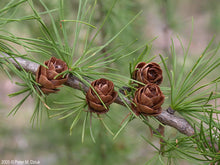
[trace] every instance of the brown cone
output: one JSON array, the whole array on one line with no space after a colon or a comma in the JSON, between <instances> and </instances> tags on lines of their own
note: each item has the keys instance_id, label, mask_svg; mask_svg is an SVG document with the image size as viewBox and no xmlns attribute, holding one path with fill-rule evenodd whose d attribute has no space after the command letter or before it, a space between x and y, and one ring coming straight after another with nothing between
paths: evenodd
<instances>
[{"instance_id":1,"label":"brown cone","mask_svg":"<svg viewBox=\"0 0 220 165\"><path fill-rule=\"evenodd\" d=\"M164 100L164 96L162 92L159 87L155 84L148 84L143 87L139 88L135 93L135 95L133 99L132 110L138 115L142 114L149 115L157 115L161 113L162 111L161 105L163 104Z\"/></svg>"},{"instance_id":2,"label":"brown cone","mask_svg":"<svg viewBox=\"0 0 220 165\"><path fill-rule=\"evenodd\" d=\"M101 102L100 100L91 87L89 89L87 93L86 98L90 111L93 112L100 114L100 113L104 113L108 112L109 108L109 105L114 102L118 95L116 91L114 91L114 86L113 82L110 81L106 79L102 78L97 80L96 80L91 83L91 85L95 90L98 94L101 99L107 108L107 110Z\"/></svg>"},{"instance_id":3,"label":"brown cone","mask_svg":"<svg viewBox=\"0 0 220 165\"><path fill-rule=\"evenodd\" d=\"M145 84L152 83L159 85L160 85L163 79L162 72L161 68L160 67L157 63L152 62L150 63L141 62L136 65L135 70L133 73L132 77L133 79L143 83ZM141 86L139 83L139 87Z\"/></svg>"},{"instance_id":4,"label":"brown cone","mask_svg":"<svg viewBox=\"0 0 220 165\"><path fill-rule=\"evenodd\" d=\"M63 77L63 75L58 76L55 80L54 77L68 69L67 64L63 61L52 56L50 60L44 62L44 63L48 68L47 70L47 68L43 66L39 66L39 67L36 73L36 82L40 84L41 85L40 88L44 94L54 93L60 90L56 88L59 87L64 83L67 81L68 76Z\"/></svg>"}]
</instances>

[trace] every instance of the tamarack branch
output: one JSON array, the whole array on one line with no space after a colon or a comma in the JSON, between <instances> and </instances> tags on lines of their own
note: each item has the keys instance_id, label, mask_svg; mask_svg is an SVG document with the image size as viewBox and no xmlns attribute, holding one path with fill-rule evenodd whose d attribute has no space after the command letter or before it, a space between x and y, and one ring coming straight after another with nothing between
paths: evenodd
<instances>
[{"instance_id":1,"label":"tamarack branch","mask_svg":"<svg viewBox=\"0 0 220 165\"><path fill-rule=\"evenodd\" d=\"M183 118L168 112L170 112L168 108L167 110L163 110L162 113L159 114L155 116L154 117L163 124L166 125L170 126L176 129L183 134L190 136L194 135L194 130L192 126ZM9 62L9 61L13 64L14 64L16 68L21 69L21 67L28 72L30 72L34 74L36 73L39 66L39 64L33 62L28 60L16 57L14 59L5 53L0 53L0 58L2 58ZM86 92L89 90L89 87L87 86L76 77L74 75L70 74L68 77L67 81L64 85ZM114 102L123 106L125 106L124 102L122 101L120 97L117 97L115 101ZM131 102L125 97L122 99L129 105L131 105Z\"/></svg>"}]
</instances>

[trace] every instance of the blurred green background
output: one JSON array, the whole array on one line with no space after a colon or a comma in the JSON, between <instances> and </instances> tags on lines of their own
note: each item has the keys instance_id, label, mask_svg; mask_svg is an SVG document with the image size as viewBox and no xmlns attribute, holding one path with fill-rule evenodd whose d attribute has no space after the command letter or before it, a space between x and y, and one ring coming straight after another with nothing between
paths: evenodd
<instances>
[{"instance_id":1,"label":"blurred green background","mask_svg":"<svg viewBox=\"0 0 220 165\"><path fill-rule=\"evenodd\" d=\"M7 116L10 111L22 97L9 98L8 94L18 91L17 86L7 78L6 74L0 73L0 159L15 160L39 160L41 164L50 165L110 165L114 164L121 165L145 164L153 156L155 151L141 136L150 137L148 128L142 123L136 120L132 121L121 133L116 140L112 140L112 136L104 129L99 120L93 119L93 129L96 143L93 143L87 129L84 143L81 142L82 125L84 121L80 121L74 129L71 137L69 134L69 128L72 120L61 120L44 118L41 127L32 127L29 121L34 109L34 100L29 98L15 116ZM110 18L106 23L102 32L102 36L95 42L100 43L106 42L108 38L117 32L131 19L140 11L144 11L131 26L130 26L109 46L113 47L120 43L129 43L138 38L137 45L151 40L155 37L159 37L153 43L151 55L156 55L161 54L169 56L169 48L171 44L170 38L174 37L176 52L181 51L181 46L175 37L178 34L182 40L184 45L187 45L190 37L191 25L192 16L194 20L194 31L192 43L190 50L192 60L200 54L214 35L220 40L220 5L219 0L196 0L192 1L188 0L183 1L169 0L157 0L153 1L147 0L120 0L116 5ZM41 30L31 21L6 25L14 34L24 37L40 37ZM121 120L129 113L122 106L116 105L112 105L112 109L109 113L112 119L107 119L107 124L116 132L120 127ZM111 0L102 1L98 0L97 4L96 19L98 25L102 22L112 2ZM78 1L69 0L65 0L66 14L70 19L76 19L76 15L78 7ZM122 75L129 76L129 68L128 64L134 57L130 57L116 62L116 67L120 69ZM58 7L58 0L43 0L50 9ZM18 12L21 16L29 13L29 9L24 6L20 8ZM58 97L62 98L69 93L68 87L64 87L65 88ZM158 146L158 139L152 138L152 142ZM1 0L0 8L8 1L6 0ZM181 159L181 164L189 164ZM174 129L168 128L168 131L172 131L175 133ZM54 95L47 98L53 100ZM14 76L13 81L19 81ZM36 0L34 5L38 5L38 1ZM39 3L39 11L41 7ZM156 58L155 61L160 60Z\"/></svg>"}]
</instances>

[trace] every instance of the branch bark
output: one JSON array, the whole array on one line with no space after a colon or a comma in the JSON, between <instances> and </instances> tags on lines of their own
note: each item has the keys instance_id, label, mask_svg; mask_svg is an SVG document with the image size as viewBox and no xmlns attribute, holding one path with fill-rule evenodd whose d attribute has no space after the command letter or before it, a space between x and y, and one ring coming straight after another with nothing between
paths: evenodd
<instances>
[{"instance_id":1,"label":"branch bark","mask_svg":"<svg viewBox=\"0 0 220 165\"><path fill-rule=\"evenodd\" d=\"M163 124L166 125L170 126L176 129L180 132L188 136L190 136L194 135L194 130L192 126L183 118L170 113L166 110L165 109L162 113L154 117ZM15 65L18 69L22 69L19 67L22 66L26 71L31 72L34 74L35 74L39 66L39 64L33 62L28 60L16 57L15 60L5 53L1 53L0 51L0 58L2 58L9 62L9 61ZM66 85L73 88L87 92L89 88L88 86L87 86L83 83L76 77L73 75L69 75L67 82L64 84ZM115 103L125 106L124 102L120 99L122 98L117 97L117 98L115 101ZM123 98L129 106L131 104L129 100L125 97L126 98ZM19 62L19 66L18 64Z\"/></svg>"}]
</instances>

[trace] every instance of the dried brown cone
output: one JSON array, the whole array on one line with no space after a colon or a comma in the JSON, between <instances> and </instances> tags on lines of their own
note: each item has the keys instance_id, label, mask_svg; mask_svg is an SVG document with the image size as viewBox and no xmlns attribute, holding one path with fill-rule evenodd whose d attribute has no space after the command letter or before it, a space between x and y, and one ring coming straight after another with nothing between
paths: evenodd
<instances>
[{"instance_id":1,"label":"dried brown cone","mask_svg":"<svg viewBox=\"0 0 220 165\"><path fill-rule=\"evenodd\" d=\"M57 75L67 70L68 70L68 68L67 64L63 61L54 57L51 57L51 59L47 61L44 62L44 64L49 68L47 68L43 66L39 66L39 67L36 73L36 82L40 84L40 88L44 94L54 93L58 91L60 90L56 88L60 87L63 83L65 83L67 80L68 76L66 74L63 78L63 75L56 77ZM56 79L53 78L57 77L56 78Z\"/></svg>"},{"instance_id":2,"label":"dried brown cone","mask_svg":"<svg viewBox=\"0 0 220 165\"><path fill-rule=\"evenodd\" d=\"M145 84L152 83L159 85L160 85L163 79L161 67L156 63L152 62L151 63L139 62L135 67L135 71L133 73L132 77L133 79L143 83ZM141 86L143 86L139 84L139 88Z\"/></svg>"},{"instance_id":3,"label":"dried brown cone","mask_svg":"<svg viewBox=\"0 0 220 165\"><path fill-rule=\"evenodd\" d=\"M158 85L154 84L148 84L143 87L139 88L135 93L135 95L133 99L133 102L131 107L134 112L138 115L142 114L146 115L150 115L154 116L160 114L162 111L161 105L163 104L164 100L164 96Z\"/></svg>"},{"instance_id":4,"label":"dried brown cone","mask_svg":"<svg viewBox=\"0 0 220 165\"><path fill-rule=\"evenodd\" d=\"M116 91L114 91L114 86L113 82L103 78L96 80L91 83L91 85L94 89L94 90L90 87L87 93L86 98L88 105L90 111L95 113L102 114L100 113L105 113L109 111L109 105L114 102L118 95ZM95 90L101 99L101 101L94 91ZM103 102L105 105L105 107L102 103Z\"/></svg>"}]
</instances>

